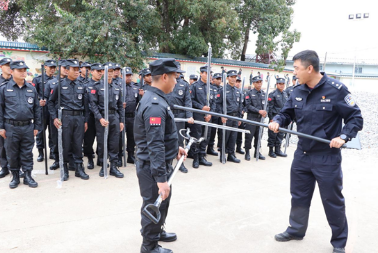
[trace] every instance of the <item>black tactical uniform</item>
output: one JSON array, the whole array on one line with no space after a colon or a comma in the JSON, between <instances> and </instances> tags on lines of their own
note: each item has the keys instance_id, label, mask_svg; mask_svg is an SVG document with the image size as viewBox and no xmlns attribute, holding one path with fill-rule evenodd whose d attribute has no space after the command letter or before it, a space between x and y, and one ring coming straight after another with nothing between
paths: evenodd
<instances>
[{"instance_id":1,"label":"black tactical uniform","mask_svg":"<svg viewBox=\"0 0 378 253\"><path fill-rule=\"evenodd\" d=\"M247 119L260 122L262 116L259 114L259 110L264 110L265 96L265 92L262 90L259 91L255 89L251 89L246 95L244 102L245 103L244 107L247 113ZM245 128L251 132L245 134L245 146L246 152L245 159L250 160L249 150L251 149L252 139L254 137L254 142L255 152L254 156L256 156L257 148L256 148L258 141L259 135L259 131L260 127L248 124L247 124ZM261 77L257 76L253 78L253 82L262 81ZM259 153L259 159L264 160L266 158Z\"/></svg>"},{"instance_id":2,"label":"black tactical uniform","mask_svg":"<svg viewBox=\"0 0 378 253\"><path fill-rule=\"evenodd\" d=\"M12 79L10 81L0 87L0 127L1 131L6 131L5 145L8 164L8 169L13 173L13 178L10 184L10 188L16 188L20 182L19 177L20 166L25 173L24 183L34 188L38 186L38 185L31 176L31 172L33 169L33 155L32 151L34 144L34 130L41 130L41 111L38 100L38 95L34 87L25 81L22 87L19 87L17 83ZM28 68L23 61L13 61L10 65L11 69L26 69Z\"/></svg>"},{"instance_id":3,"label":"black tactical uniform","mask_svg":"<svg viewBox=\"0 0 378 253\"><path fill-rule=\"evenodd\" d=\"M113 78L113 83L119 86L120 87L122 87L122 79L119 75L118 77ZM114 67L115 66L114 70L121 70L121 65L117 63L113 63Z\"/></svg>"},{"instance_id":4,"label":"black tactical uniform","mask_svg":"<svg viewBox=\"0 0 378 253\"><path fill-rule=\"evenodd\" d=\"M71 80L67 77L62 80L60 89L61 97L61 103L60 107L63 108L62 113L62 133L63 145L64 167L64 181L69 179L67 163L69 162L69 151L72 151L72 153L75 169L75 176L85 180L89 179L89 176L84 171L82 155L82 146L85 129L85 123L87 122L88 112L88 98L83 83L77 80ZM58 86L55 86L48 102L48 107L52 118L58 119ZM78 61L70 59L66 61L68 68L80 67Z\"/></svg>"},{"instance_id":5,"label":"black tactical uniform","mask_svg":"<svg viewBox=\"0 0 378 253\"><path fill-rule=\"evenodd\" d=\"M205 153L216 156L219 154L214 150L215 140L215 139L217 128L209 128L210 133L208 146L207 148L207 152ZM210 89L210 99L217 100L217 96L219 88L217 85L213 84L211 84ZM219 124L219 117L212 116L210 123L217 124ZM217 74L214 74L213 78L217 78L221 77L221 74L219 73L215 73Z\"/></svg>"},{"instance_id":6,"label":"black tactical uniform","mask_svg":"<svg viewBox=\"0 0 378 253\"><path fill-rule=\"evenodd\" d=\"M243 134L240 132L237 133L236 144L236 152L243 155L244 154L245 154L244 150L242 148L243 138ZM246 93L243 89L241 81L241 79L238 75L237 79L240 83L241 98L242 104L242 113L241 117L243 117L244 107L244 103L245 93ZM246 124L242 122L238 128L240 129L244 129L246 128Z\"/></svg>"},{"instance_id":7,"label":"black tactical uniform","mask_svg":"<svg viewBox=\"0 0 378 253\"><path fill-rule=\"evenodd\" d=\"M288 95L289 97L293 91L295 86L297 85L293 84L292 86L287 87L285 91ZM296 76L293 76L293 79L291 80L296 81L297 80Z\"/></svg>"},{"instance_id":8,"label":"black tactical uniform","mask_svg":"<svg viewBox=\"0 0 378 253\"><path fill-rule=\"evenodd\" d=\"M50 149L50 157L54 159L54 155L52 151L54 150L54 143L52 139L50 123L50 117L47 106L47 100L45 106L41 108L41 119L44 121L44 125L45 129L44 130L49 129L48 139L49 139L48 145ZM43 136L43 132L42 130L40 131L39 131L36 137L36 146L38 150L39 154L37 160L38 162L42 162L44 159L44 155L43 151L44 147ZM43 99L44 95L42 89L42 75L39 75L33 79L32 84L36 89L38 94L38 100ZM48 60L44 62L44 65L50 67L56 67L56 61L54 60ZM51 80L55 78L54 76L49 76L45 74L44 79L44 86L46 86L46 83ZM43 112L44 116L43 120L42 117L42 110Z\"/></svg>"},{"instance_id":9,"label":"black tactical uniform","mask_svg":"<svg viewBox=\"0 0 378 253\"><path fill-rule=\"evenodd\" d=\"M242 107L241 94L240 90L234 86L227 84L226 87L226 103L227 115L237 117L241 117ZM235 147L237 134L235 131L231 131L225 130L225 144L226 150L224 151L228 154L227 161L235 162L236 163L240 163L240 160L236 158L235 153ZM224 100L223 92L222 88L217 95L217 102L216 100L217 109L220 113L225 114L223 106L223 98ZM226 126L237 128L238 126L238 121L228 120L227 119ZM236 70L230 70L226 73L228 77L239 75ZM222 153L219 160L222 161ZM220 147L222 147L222 143L220 143Z\"/></svg>"},{"instance_id":10,"label":"black tactical uniform","mask_svg":"<svg viewBox=\"0 0 378 253\"><path fill-rule=\"evenodd\" d=\"M87 62L83 62L83 64L82 62L80 68L86 68L86 70L88 73L88 74L82 75L80 75L84 73L81 73L77 79L79 81L83 83L87 83L90 79L89 77L89 72L91 69L91 64Z\"/></svg>"},{"instance_id":11,"label":"black tactical uniform","mask_svg":"<svg viewBox=\"0 0 378 253\"><path fill-rule=\"evenodd\" d=\"M124 176L117 168L116 164L118 160L120 129L120 123L122 123L124 118L124 112L121 88L113 82L108 84L108 100L109 130L107 148L108 146L108 154L110 162L110 174L118 178L123 178ZM104 89L104 80L101 80L99 84L93 87L90 93L90 100L91 110L94 115L98 147L97 149L98 153L98 157L101 166L103 164L104 148L104 137L105 127L100 124L100 119L104 118L104 108L105 110L104 101L105 96ZM102 178L104 175L103 166L102 166L99 174ZM108 64L109 69L114 69L114 64Z\"/></svg>"},{"instance_id":12,"label":"black tactical uniform","mask_svg":"<svg viewBox=\"0 0 378 253\"><path fill-rule=\"evenodd\" d=\"M153 204L159 195L157 183L163 183L167 181L172 171L172 161L177 155L179 147L176 127L173 114L168 103L166 96L163 91L152 86L149 91L145 93L137 108L134 127L135 140L137 147L137 151L136 155L137 159L136 166L139 182L140 192L143 199L142 211L147 204ZM162 203L159 210L161 214L161 218L158 224L155 224L142 213L141 225L142 225L141 233L143 237L143 244L141 249L141 253L171 253L171 250L161 248L157 243L159 240L168 241L176 240L176 235L165 233L162 227L165 222L168 210L171 194ZM174 59L163 59L150 63L150 67L153 75L160 75L164 73L179 72Z\"/></svg>"},{"instance_id":13,"label":"black tactical uniform","mask_svg":"<svg viewBox=\"0 0 378 253\"><path fill-rule=\"evenodd\" d=\"M269 121L273 120L274 116L277 115L284 106L287 100L288 100L288 96L285 91L280 91L277 87L277 89L269 94L268 103L268 113ZM284 135L282 132L276 133L270 130L268 130L268 138L269 156L274 158L278 156L286 157L287 155L282 152L280 148L281 148L281 145ZM285 79L283 78L278 78L277 80L277 84L285 84ZM273 151L273 148L275 148L275 151Z\"/></svg>"}]
</instances>

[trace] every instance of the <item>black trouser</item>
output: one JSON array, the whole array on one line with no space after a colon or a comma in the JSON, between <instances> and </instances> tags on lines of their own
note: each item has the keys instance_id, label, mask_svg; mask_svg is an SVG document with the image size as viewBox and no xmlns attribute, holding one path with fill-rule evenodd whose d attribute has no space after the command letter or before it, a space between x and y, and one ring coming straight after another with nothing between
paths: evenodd
<instances>
[{"instance_id":1,"label":"black trouser","mask_svg":"<svg viewBox=\"0 0 378 253\"><path fill-rule=\"evenodd\" d=\"M48 141L49 139L48 145L51 151L52 150L54 149L54 143L52 139L51 128L52 125L50 123L50 115L47 109L47 106L45 106L40 108L43 110L44 110L44 119L42 119L42 112L41 115L41 119L44 120L45 132L48 127ZM36 147L39 149L44 149L43 135L43 131L41 130L37 132L36 139Z\"/></svg>"},{"instance_id":2,"label":"black trouser","mask_svg":"<svg viewBox=\"0 0 378 253\"><path fill-rule=\"evenodd\" d=\"M157 183L151 174L150 163L149 161L136 160L136 170L138 178L140 190L140 193L143 199L143 202L141 210L143 211L144 207L149 204L153 204L159 196L158 192L159 190ZM170 194L167 199L162 202L159 210L161 214L161 218L158 224L153 223L152 221L141 212L141 223L142 227L141 231L144 241L156 242L160 239L160 235L162 228L162 226L165 222L168 212L169 205L172 193L172 186L171 189ZM167 162L166 165L168 174L172 174L173 170L171 162Z\"/></svg>"},{"instance_id":3,"label":"black trouser","mask_svg":"<svg viewBox=\"0 0 378 253\"><path fill-rule=\"evenodd\" d=\"M120 134L120 126L119 117L117 113L113 113L115 114L109 114L109 122L108 129L109 127L108 137L108 141L107 145L109 160L112 164L118 161L119 144ZM105 127L102 126L99 120L97 120L95 124L96 126L97 143L98 159L101 162L103 162L104 148L104 139Z\"/></svg>"},{"instance_id":4,"label":"black trouser","mask_svg":"<svg viewBox=\"0 0 378 253\"><path fill-rule=\"evenodd\" d=\"M71 151L74 164L79 164L83 162L82 150L82 146L84 135L85 125L84 127L85 120L83 115L79 115L75 116L68 114L63 110L62 121L62 131L63 151L64 163L70 163L70 155Z\"/></svg>"},{"instance_id":5,"label":"black trouser","mask_svg":"<svg viewBox=\"0 0 378 253\"><path fill-rule=\"evenodd\" d=\"M225 152L228 154L234 154L235 152L235 146L237 134L237 132L233 131L226 130L225 133L225 144L226 142L225 148ZM238 121L231 120L227 120L226 125L227 126L237 128L238 126ZM222 138L220 142L220 147L222 147Z\"/></svg>"},{"instance_id":6,"label":"black trouser","mask_svg":"<svg viewBox=\"0 0 378 253\"><path fill-rule=\"evenodd\" d=\"M126 137L125 135L126 146L126 150L129 155L134 155L135 151L134 129L134 117L125 117L125 131ZM122 132L120 133L119 144L119 157L122 157L123 155L123 149L122 136Z\"/></svg>"},{"instance_id":7,"label":"black trouser","mask_svg":"<svg viewBox=\"0 0 378 253\"><path fill-rule=\"evenodd\" d=\"M5 142L5 146L8 164L8 168L11 170L19 170L21 165L23 171L33 171L33 155L32 151L34 146L34 124L30 123L29 125L21 126L16 126L6 123L5 122L6 137Z\"/></svg>"},{"instance_id":8,"label":"black trouser","mask_svg":"<svg viewBox=\"0 0 378 253\"><path fill-rule=\"evenodd\" d=\"M247 132L245 135L245 149L251 149L252 139L253 137L254 139L254 146L256 149L257 145L259 136L259 132L260 128L261 127L249 124L246 124L246 129L250 131L249 135ZM250 115L248 115L247 119L250 120L260 122L261 118L262 117L250 117ZM262 139L262 136L261 137ZM260 145L261 147L261 144Z\"/></svg>"},{"instance_id":9,"label":"black trouser","mask_svg":"<svg viewBox=\"0 0 378 253\"><path fill-rule=\"evenodd\" d=\"M269 130L268 131L268 147L275 147L279 146L280 147L282 143L282 141L284 137L284 133L282 132L274 133L273 131Z\"/></svg>"},{"instance_id":10,"label":"black trouser","mask_svg":"<svg viewBox=\"0 0 378 253\"><path fill-rule=\"evenodd\" d=\"M340 150L332 150L324 154L317 154L305 153L297 148L294 154L294 159L291 168L291 178L290 189L292 197L291 201L290 224L286 231L293 236L304 237L308 226L309 211L316 182L318 183L321 198L328 222L332 231L331 244L336 248L344 248L347 242L348 230L348 226L345 211L345 200L342 193L343 185L343 176L341 166L341 155Z\"/></svg>"},{"instance_id":11,"label":"black trouser","mask_svg":"<svg viewBox=\"0 0 378 253\"><path fill-rule=\"evenodd\" d=\"M208 133L206 137L205 136L205 140L198 144L193 144L191 147L191 151L193 155L195 155L199 154L205 156L206 154L206 148L209 140L210 134L211 129L208 129ZM201 138L204 133L205 127L205 126L194 124L191 128L191 136L192 136L197 139ZM204 117L205 116L204 114L200 114L194 113L193 116L195 120L201 121L205 122Z\"/></svg>"},{"instance_id":12,"label":"black trouser","mask_svg":"<svg viewBox=\"0 0 378 253\"><path fill-rule=\"evenodd\" d=\"M0 136L0 165L2 168L6 168L8 164L6 156L6 152L4 138Z\"/></svg>"},{"instance_id":13,"label":"black trouser","mask_svg":"<svg viewBox=\"0 0 378 253\"><path fill-rule=\"evenodd\" d=\"M184 138L181 136L180 131L181 129L185 129L185 122L175 122L177 130L178 136L178 144L180 147L184 147L185 146L184 142ZM174 113L174 117L177 118L186 118L186 116L185 112L181 112L179 113Z\"/></svg>"},{"instance_id":14,"label":"black trouser","mask_svg":"<svg viewBox=\"0 0 378 253\"><path fill-rule=\"evenodd\" d=\"M88 123L88 128L86 132L84 134L84 139L83 150L84 156L88 157L92 157L93 153L94 155L93 145L95 140L96 134L95 118L92 112L89 115L87 125Z\"/></svg>"},{"instance_id":15,"label":"black trouser","mask_svg":"<svg viewBox=\"0 0 378 253\"><path fill-rule=\"evenodd\" d=\"M209 127L210 134L208 146L213 148L215 143L215 138L217 130L217 128L215 128L211 127L210 129ZM212 117L210 123L217 124L218 124L219 120L219 117Z\"/></svg>"},{"instance_id":16,"label":"black trouser","mask_svg":"<svg viewBox=\"0 0 378 253\"><path fill-rule=\"evenodd\" d=\"M220 146L222 141L223 131L223 130L218 128L217 131L217 136L218 140L217 145L218 148L221 148L221 146ZM221 118L222 117L218 117L218 118L217 124L219 125L223 125Z\"/></svg>"},{"instance_id":17,"label":"black trouser","mask_svg":"<svg viewBox=\"0 0 378 253\"><path fill-rule=\"evenodd\" d=\"M243 133L239 132L237 134L236 145L241 147L243 141L242 136ZM242 122L240 126L237 128L242 129L246 129L246 124Z\"/></svg>"}]
</instances>

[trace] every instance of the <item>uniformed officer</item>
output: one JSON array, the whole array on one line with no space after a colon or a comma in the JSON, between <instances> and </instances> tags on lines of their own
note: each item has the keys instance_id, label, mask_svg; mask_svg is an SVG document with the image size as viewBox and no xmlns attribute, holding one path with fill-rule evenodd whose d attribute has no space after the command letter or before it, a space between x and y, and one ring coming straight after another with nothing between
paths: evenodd
<instances>
[{"instance_id":1,"label":"uniformed officer","mask_svg":"<svg viewBox=\"0 0 378 253\"><path fill-rule=\"evenodd\" d=\"M84 156L86 156L88 160L87 169L94 169L94 164L93 159L94 153L93 146L96 135L96 123L95 117L91 109L91 105L89 102L89 112L87 121L88 125L88 129L84 134L84 139L83 150ZM104 73L104 65L100 63L94 63L90 66L91 72L91 79L84 83L88 97L91 91L95 86L99 84L102 77Z\"/></svg>"},{"instance_id":2,"label":"uniformed officer","mask_svg":"<svg viewBox=\"0 0 378 253\"><path fill-rule=\"evenodd\" d=\"M196 83L198 79L198 75L190 75L190 79L189 81L190 87L195 81Z\"/></svg>"},{"instance_id":3,"label":"uniformed officer","mask_svg":"<svg viewBox=\"0 0 378 253\"><path fill-rule=\"evenodd\" d=\"M143 237L143 243L141 249L141 253L171 253L171 250L162 248L158 244L158 240L168 242L177 240L176 234L172 233L166 233L162 226L165 222L168 210L171 194L171 189L168 184L167 181L173 170L172 165L173 158L179 159L182 155L186 155L184 149L178 146L177 130L174 120L174 116L170 108L165 94L172 92L176 83L176 73L182 71L178 69L174 59L160 59L150 63L153 80L151 88L142 98L136 111L136 115L134 127L135 139L137 147L137 160L136 164L137 174L139 181L140 192L143 199L142 211L147 204L153 204L161 193L163 201L160 207L161 218L158 224L155 224L142 213L141 225L142 225L141 233Z\"/></svg>"},{"instance_id":4,"label":"uniformed officer","mask_svg":"<svg viewBox=\"0 0 378 253\"><path fill-rule=\"evenodd\" d=\"M242 107L241 94L240 89L235 87L238 73L236 70L229 70L227 73L227 80L228 82L225 87L219 91L218 91L216 103L217 107L217 111L221 112L223 114L227 113L227 115L237 117L241 117ZM228 155L227 160L236 163L240 163L240 160L236 158L235 153L235 148L237 133L233 131L226 130L225 142L226 152ZM241 122L232 121L222 117L222 123L226 123L227 126L237 128ZM224 111L223 104L223 99L226 99L227 112ZM223 93L224 88L226 88L226 98L224 98ZM222 161L222 157L222 153L219 160ZM222 143L219 145L222 146Z\"/></svg>"},{"instance_id":5,"label":"uniformed officer","mask_svg":"<svg viewBox=\"0 0 378 253\"><path fill-rule=\"evenodd\" d=\"M189 84L179 77L179 73L176 73L176 84L172 92L167 95L167 101L171 108L173 108L173 105L178 105L186 107L192 108L192 102L191 100ZM194 122L193 116L192 112L180 110L172 109L172 112L175 118L184 118L188 119L188 124L193 124ZM180 135L178 131L185 128L185 122L175 122L177 130L178 138L178 144L180 147L184 147L184 138ZM179 170L184 173L187 173L188 171L183 162ZM177 67L180 71L181 68L180 63L176 61Z\"/></svg>"},{"instance_id":6,"label":"uniformed officer","mask_svg":"<svg viewBox=\"0 0 378 253\"><path fill-rule=\"evenodd\" d=\"M126 146L126 150L128 154L126 163L135 164L135 149L134 132L133 128L134 124L135 114L136 107L139 102L140 97L138 94L139 85L132 81L132 75L133 75L131 67L126 67L126 99L125 97L126 104L124 105L125 109L125 132L127 141ZM119 143L119 148L118 161L117 166L120 167L122 166L123 147L122 138L120 138Z\"/></svg>"},{"instance_id":7,"label":"uniformed officer","mask_svg":"<svg viewBox=\"0 0 378 253\"><path fill-rule=\"evenodd\" d=\"M28 67L24 61L12 61L10 64L12 79L8 82L0 87L0 134L5 140L5 145L9 170L11 170L13 177L9 185L11 189L16 188L20 182L19 174L20 166L25 173L24 180L24 184L28 185L33 188L37 187L38 183L32 178L31 173L33 169L33 155L32 151L34 144L34 138L41 129L41 109L38 100L38 95L36 89L25 81Z\"/></svg>"},{"instance_id":8,"label":"uniformed officer","mask_svg":"<svg viewBox=\"0 0 378 253\"><path fill-rule=\"evenodd\" d=\"M288 100L288 96L284 90L285 86L285 78L277 78L276 85L277 89L269 94L268 101L268 116L271 123L275 115L277 115L284 106L287 100ZM287 154L284 154L281 150L281 145L284 135L282 132L276 133L268 129L268 137L269 157L275 158L278 156L283 157L287 157Z\"/></svg>"},{"instance_id":9,"label":"uniformed officer","mask_svg":"<svg viewBox=\"0 0 378 253\"><path fill-rule=\"evenodd\" d=\"M86 83L89 79L89 74L91 70L91 64L88 62L82 62L80 66L80 74L78 78L78 81Z\"/></svg>"},{"instance_id":10,"label":"uniformed officer","mask_svg":"<svg viewBox=\"0 0 378 253\"><path fill-rule=\"evenodd\" d=\"M290 225L285 232L275 236L276 241L302 240L305 235L308 225L309 212L316 181L319 188L320 194L329 225L332 231L331 243L334 248L333 253L344 253L348 235L348 226L345 211L345 201L342 193L343 185L343 175L341 167L341 146L356 136L363 126L363 119L359 108L346 86L337 80L330 78L324 73L319 73L319 57L315 51L308 50L298 53L293 57L294 65L294 71L301 85L295 87L289 99L279 114L274 117L273 121L269 125L269 129L277 133L279 126L287 126L295 117L298 131L307 134L330 140L330 144L326 144L312 140L300 137L291 168L291 183L290 187L292 197L291 202ZM344 120L345 126L341 127Z\"/></svg>"},{"instance_id":11,"label":"uniformed officer","mask_svg":"<svg viewBox=\"0 0 378 253\"><path fill-rule=\"evenodd\" d=\"M49 129L49 134L48 134L50 153L50 159L54 159L53 148L54 150L49 121L50 115L49 115L47 106L46 105L46 100L43 99L44 95L42 89L42 74L33 79L32 84L36 89L38 94L38 98L41 108L42 106L41 113L41 118L44 122L44 130ZM45 67L44 86L46 83L54 78L54 74L56 70L56 60L48 60L43 63ZM37 133L36 139L36 145L38 150L38 154L37 161L41 163L44 159L44 151L43 132L42 130ZM42 109L45 117L42 119Z\"/></svg>"},{"instance_id":12,"label":"uniformed officer","mask_svg":"<svg viewBox=\"0 0 378 253\"><path fill-rule=\"evenodd\" d=\"M243 155L245 154L244 149L243 151L242 146L243 140L241 131L235 134L237 134L236 143L236 152ZM241 91L241 99L243 103L244 95L244 90L243 90L241 77L239 77L239 73L236 80L236 82L235 87ZM238 128L241 129L245 129L246 125L245 123L241 123ZM242 104L242 112L241 117L243 117L244 113L244 107Z\"/></svg>"},{"instance_id":13,"label":"uniformed officer","mask_svg":"<svg viewBox=\"0 0 378 253\"><path fill-rule=\"evenodd\" d=\"M98 153L98 157L101 167L99 174L102 178L104 175L103 167L104 145L104 139L105 127L109 127L108 141L107 145L108 149L108 154L110 162L110 175L114 176L118 178L123 178L124 174L119 171L116 165L118 160L119 145L120 131L122 131L124 126L123 123L124 115L123 102L121 88L117 85L113 79L115 65L109 62L108 67L108 94L107 94L109 103L108 108L109 119L107 122L104 118L104 108L105 110L104 100L106 95L104 91L105 80L100 81L100 83L92 87L90 94L90 99L91 111L94 113L98 148L97 146Z\"/></svg>"},{"instance_id":14,"label":"uniformed officer","mask_svg":"<svg viewBox=\"0 0 378 253\"><path fill-rule=\"evenodd\" d=\"M292 86L287 87L285 91L288 95L289 97L293 91L295 86L296 86L296 82L297 78L296 76L293 76L292 81Z\"/></svg>"},{"instance_id":15,"label":"uniformed officer","mask_svg":"<svg viewBox=\"0 0 378 253\"><path fill-rule=\"evenodd\" d=\"M122 87L122 83L121 70L121 65L117 63L113 63L114 67L115 65L113 79L116 85L119 85L117 86Z\"/></svg>"},{"instance_id":16,"label":"uniformed officer","mask_svg":"<svg viewBox=\"0 0 378 253\"><path fill-rule=\"evenodd\" d=\"M68 180L69 176L67 163L69 162L69 153L71 150L75 169L75 176L87 181L89 177L85 172L83 165L82 150L82 145L85 131L87 130L88 104L88 98L83 83L76 79L79 77L79 62L74 59L67 59L66 63L68 67L67 77L62 80L60 89L61 97L61 106L63 109L61 122L58 118L58 114L57 110L58 106L58 90L59 86L55 86L48 102L48 107L51 115L54 119L54 124L56 128L62 127L63 150L64 162L64 181Z\"/></svg>"},{"instance_id":17,"label":"uniformed officer","mask_svg":"<svg viewBox=\"0 0 378 253\"><path fill-rule=\"evenodd\" d=\"M2 71L2 73L0 76L0 87L2 86L11 80L12 75L11 74L10 63L12 62L11 58L4 58L0 60L0 67ZM0 178L3 178L9 174L8 165L8 163L6 157L6 150L4 146L4 138L0 136L0 165L2 168L0 172Z\"/></svg>"},{"instance_id":18,"label":"uniformed officer","mask_svg":"<svg viewBox=\"0 0 378 253\"><path fill-rule=\"evenodd\" d=\"M207 106L207 66L202 66L200 69L200 80L192 84L191 90L191 94L192 104L193 108L200 109L206 111L211 111L215 112L216 108L215 99L210 99L210 106ZM191 149L193 156L193 168L197 168L201 165L208 166L212 166L212 163L207 161L205 157L206 155L206 149L208 141L210 134L204 138L206 139L199 144L197 144L192 146ZM192 127L192 136L198 139L201 137L204 132L205 126L195 124ZM211 115L207 115L195 113L193 113L194 120L204 121L209 122L211 121Z\"/></svg>"},{"instance_id":19,"label":"uniformed officer","mask_svg":"<svg viewBox=\"0 0 378 253\"><path fill-rule=\"evenodd\" d=\"M266 117L268 113L264 110L265 96L265 92L261 89L262 83L262 78L259 76L255 76L252 81L253 81L254 89L252 89L247 93L244 101L245 105L244 106L247 113L247 119L260 122L261 117ZM248 162L250 159L250 151L252 143L252 138L254 138L254 144L255 150L254 157L256 157L257 150L257 146L259 135L259 127L253 125L247 124L245 128L251 132L245 134L245 158ZM265 158L259 151L259 160L265 160Z\"/></svg>"},{"instance_id":20,"label":"uniformed officer","mask_svg":"<svg viewBox=\"0 0 378 253\"><path fill-rule=\"evenodd\" d=\"M211 93L212 98L216 101L218 92L221 89L222 77L221 73L215 73L212 78L212 84L211 88L212 94ZM209 129L210 133L209 141L207 149L207 154L218 156L218 151L217 153L214 149L215 142L215 138L217 130L216 128L211 128ZM212 116L211 121L211 123L222 125L221 119L218 117ZM219 135L221 134L222 130L218 129L218 146L219 144ZM216 110L216 112L218 112L219 113L220 112Z\"/></svg>"},{"instance_id":21,"label":"uniformed officer","mask_svg":"<svg viewBox=\"0 0 378 253\"><path fill-rule=\"evenodd\" d=\"M141 80L139 84L139 90L140 100L143 95L144 95L145 91L149 90L149 89L151 86L152 79L151 74L151 72L149 68L145 68L147 69L143 69L140 74L141 78Z\"/></svg>"}]
</instances>

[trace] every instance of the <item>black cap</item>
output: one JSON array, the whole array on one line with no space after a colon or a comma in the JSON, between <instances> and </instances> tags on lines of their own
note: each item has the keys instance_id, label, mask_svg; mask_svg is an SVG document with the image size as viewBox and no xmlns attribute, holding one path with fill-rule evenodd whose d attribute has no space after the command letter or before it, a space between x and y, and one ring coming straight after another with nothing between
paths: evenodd
<instances>
[{"instance_id":1,"label":"black cap","mask_svg":"<svg viewBox=\"0 0 378 253\"><path fill-rule=\"evenodd\" d=\"M171 58L166 58L164 59L159 59L149 64L152 76L161 75L165 73L170 73L174 72L179 73L185 73L185 71L180 70L177 65L175 59Z\"/></svg>"},{"instance_id":2,"label":"black cap","mask_svg":"<svg viewBox=\"0 0 378 253\"><path fill-rule=\"evenodd\" d=\"M296 80L299 79L295 76L294 75L292 80Z\"/></svg>"},{"instance_id":3,"label":"black cap","mask_svg":"<svg viewBox=\"0 0 378 253\"><path fill-rule=\"evenodd\" d=\"M260 76L256 76L252 78L252 82L254 83L255 82L262 81L261 77Z\"/></svg>"},{"instance_id":4,"label":"black cap","mask_svg":"<svg viewBox=\"0 0 378 253\"><path fill-rule=\"evenodd\" d=\"M215 73L213 76L213 78L218 79L218 78L222 78L222 74L220 73Z\"/></svg>"},{"instance_id":5,"label":"black cap","mask_svg":"<svg viewBox=\"0 0 378 253\"><path fill-rule=\"evenodd\" d=\"M46 60L44 63L45 66L52 67L56 67L57 65L56 66L57 62L56 61L51 59L52 60Z\"/></svg>"},{"instance_id":6,"label":"black cap","mask_svg":"<svg viewBox=\"0 0 378 253\"><path fill-rule=\"evenodd\" d=\"M83 67L87 67L91 68L91 64L88 62L82 62L80 67L82 68Z\"/></svg>"},{"instance_id":7,"label":"black cap","mask_svg":"<svg viewBox=\"0 0 378 253\"><path fill-rule=\"evenodd\" d=\"M79 62L78 60L74 59L67 59L66 62L66 66L69 67L80 67Z\"/></svg>"},{"instance_id":8,"label":"black cap","mask_svg":"<svg viewBox=\"0 0 378 253\"><path fill-rule=\"evenodd\" d=\"M133 70L129 67L125 67L125 74L128 75L133 74L132 71Z\"/></svg>"},{"instance_id":9,"label":"black cap","mask_svg":"<svg viewBox=\"0 0 378 253\"><path fill-rule=\"evenodd\" d=\"M241 81L241 78L238 76L236 80L237 81Z\"/></svg>"},{"instance_id":10,"label":"black cap","mask_svg":"<svg viewBox=\"0 0 378 253\"><path fill-rule=\"evenodd\" d=\"M108 62L104 64L104 66L108 66L108 69L115 69L115 64L111 62Z\"/></svg>"},{"instance_id":11,"label":"black cap","mask_svg":"<svg viewBox=\"0 0 378 253\"><path fill-rule=\"evenodd\" d=\"M144 69L143 70L142 76L143 75L144 76L152 74L151 73L151 72L150 68L146 68Z\"/></svg>"},{"instance_id":12,"label":"black cap","mask_svg":"<svg viewBox=\"0 0 378 253\"><path fill-rule=\"evenodd\" d=\"M24 61L20 60L16 61L12 61L10 64L10 68L13 70L14 69L27 69L29 68L25 63Z\"/></svg>"},{"instance_id":13,"label":"black cap","mask_svg":"<svg viewBox=\"0 0 378 253\"><path fill-rule=\"evenodd\" d=\"M277 78L276 81L276 83L285 83L285 79L283 78Z\"/></svg>"},{"instance_id":14,"label":"black cap","mask_svg":"<svg viewBox=\"0 0 378 253\"><path fill-rule=\"evenodd\" d=\"M11 58L4 58L0 60L0 66L7 64L9 64L13 61L12 60Z\"/></svg>"},{"instance_id":15,"label":"black cap","mask_svg":"<svg viewBox=\"0 0 378 253\"><path fill-rule=\"evenodd\" d=\"M229 70L227 73L227 77L233 76L237 76L238 74L236 70Z\"/></svg>"},{"instance_id":16,"label":"black cap","mask_svg":"<svg viewBox=\"0 0 378 253\"><path fill-rule=\"evenodd\" d=\"M66 60L64 59L62 59L58 61L59 66L66 67L67 65Z\"/></svg>"},{"instance_id":17,"label":"black cap","mask_svg":"<svg viewBox=\"0 0 378 253\"><path fill-rule=\"evenodd\" d=\"M190 75L190 79L197 80L198 80L198 76L196 75Z\"/></svg>"},{"instance_id":18,"label":"black cap","mask_svg":"<svg viewBox=\"0 0 378 253\"><path fill-rule=\"evenodd\" d=\"M200 72L207 72L208 68L207 64L206 66L204 66L200 67Z\"/></svg>"},{"instance_id":19,"label":"black cap","mask_svg":"<svg viewBox=\"0 0 378 253\"><path fill-rule=\"evenodd\" d=\"M90 65L92 71L93 70L104 70L104 65L100 63L94 63Z\"/></svg>"},{"instance_id":20,"label":"black cap","mask_svg":"<svg viewBox=\"0 0 378 253\"><path fill-rule=\"evenodd\" d=\"M121 69L121 65L117 63L114 63L114 67L115 65L114 69Z\"/></svg>"},{"instance_id":21,"label":"black cap","mask_svg":"<svg viewBox=\"0 0 378 253\"><path fill-rule=\"evenodd\" d=\"M182 74L181 73L179 77L183 79L184 79L184 75Z\"/></svg>"}]
</instances>

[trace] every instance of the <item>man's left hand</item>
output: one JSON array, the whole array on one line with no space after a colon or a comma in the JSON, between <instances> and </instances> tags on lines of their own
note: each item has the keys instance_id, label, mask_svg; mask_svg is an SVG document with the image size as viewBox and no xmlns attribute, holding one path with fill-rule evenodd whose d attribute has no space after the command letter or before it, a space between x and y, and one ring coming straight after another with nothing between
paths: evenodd
<instances>
[{"instance_id":1,"label":"man's left hand","mask_svg":"<svg viewBox=\"0 0 378 253\"><path fill-rule=\"evenodd\" d=\"M120 132L122 132L124 128L124 125L121 121L120 126Z\"/></svg>"},{"instance_id":2,"label":"man's left hand","mask_svg":"<svg viewBox=\"0 0 378 253\"><path fill-rule=\"evenodd\" d=\"M337 138L332 139L330 144L330 148L340 148L345 144L345 140L344 140L339 137L335 137Z\"/></svg>"},{"instance_id":3,"label":"man's left hand","mask_svg":"<svg viewBox=\"0 0 378 253\"><path fill-rule=\"evenodd\" d=\"M85 123L84 125L85 133L88 129L88 123Z\"/></svg>"},{"instance_id":4,"label":"man's left hand","mask_svg":"<svg viewBox=\"0 0 378 253\"><path fill-rule=\"evenodd\" d=\"M34 135L35 137L38 133L38 130L34 130Z\"/></svg>"},{"instance_id":5,"label":"man's left hand","mask_svg":"<svg viewBox=\"0 0 378 253\"><path fill-rule=\"evenodd\" d=\"M178 155L177 156L177 160L178 160L183 156L185 156L184 160L186 160L187 154L187 153L184 148L180 147L179 148Z\"/></svg>"},{"instance_id":6,"label":"man's left hand","mask_svg":"<svg viewBox=\"0 0 378 253\"><path fill-rule=\"evenodd\" d=\"M190 117L188 120L189 125L190 124L194 124L194 120L193 117Z\"/></svg>"}]
</instances>

